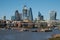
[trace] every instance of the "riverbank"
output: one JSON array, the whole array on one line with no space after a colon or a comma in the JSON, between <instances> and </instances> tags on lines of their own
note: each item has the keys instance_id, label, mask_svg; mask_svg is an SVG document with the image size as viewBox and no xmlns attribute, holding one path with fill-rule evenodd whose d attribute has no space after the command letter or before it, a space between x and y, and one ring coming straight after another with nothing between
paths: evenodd
<instances>
[{"instance_id":1,"label":"riverbank","mask_svg":"<svg viewBox=\"0 0 60 40\"><path fill-rule=\"evenodd\" d=\"M51 39L50 37L48 40L60 40L60 34L53 34Z\"/></svg>"},{"instance_id":2,"label":"riverbank","mask_svg":"<svg viewBox=\"0 0 60 40\"><path fill-rule=\"evenodd\" d=\"M47 28L43 29L44 28L20 28L15 27L11 28L6 28L8 29L4 28L0 28L0 30L18 30L20 32L52 32L52 30Z\"/></svg>"}]
</instances>

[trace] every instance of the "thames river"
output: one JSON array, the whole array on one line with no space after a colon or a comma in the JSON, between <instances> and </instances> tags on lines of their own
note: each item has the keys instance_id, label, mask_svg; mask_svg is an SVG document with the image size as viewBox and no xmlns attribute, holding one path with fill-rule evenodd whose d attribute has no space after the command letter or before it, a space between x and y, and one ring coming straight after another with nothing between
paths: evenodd
<instances>
[{"instance_id":1,"label":"thames river","mask_svg":"<svg viewBox=\"0 0 60 40\"><path fill-rule=\"evenodd\" d=\"M53 32L20 32L16 30L0 30L0 40L48 40L48 38L51 38L52 34L60 34L60 30L53 30Z\"/></svg>"}]
</instances>

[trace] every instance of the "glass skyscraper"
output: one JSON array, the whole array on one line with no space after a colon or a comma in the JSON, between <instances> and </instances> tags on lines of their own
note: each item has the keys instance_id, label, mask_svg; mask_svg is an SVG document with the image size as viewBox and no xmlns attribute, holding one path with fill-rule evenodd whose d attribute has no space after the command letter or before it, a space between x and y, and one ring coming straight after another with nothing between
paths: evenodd
<instances>
[{"instance_id":1,"label":"glass skyscraper","mask_svg":"<svg viewBox=\"0 0 60 40\"><path fill-rule=\"evenodd\" d=\"M29 8L29 20L33 21L33 19L32 8Z\"/></svg>"},{"instance_id":2,"label":"glass skyscraper","mask_svg":"<svg viewBox=\"0 0 60 40\"><path fill-rule=\"evenodd\" d=\"M33 19L32 8L27 9L26 5L24 5L23 10L23 20L27 19L28 20L33 21Z\"/></svg>"},{"instance_id":3,"label":"glass skyscraper","mask_svg":"<svg viewBox=\"0 0 60 40\"><path fill-rule=\"evenodd\" d=\"M23 10L23 20L28 19L28 11L26 5L24 5Z\"/></svg>"},{"instance_id":4,"label":"glass skyscraper","mask_svg":"<svg viewBox=\"0 0 60 40\"><path fill-rule=\"evenodd\" d=\"M3 16L3 20L6 20L6 16Z\"/></svg>"},{"instance_id":5,"label":"glass skyscraper","mask_svg":"<svg viewBox=\"0 0 60 40\"><path fill-rule=\"evenodd\" d=\"M38 12L38 20L41 20L41 14L42 13Z\"/></svg>"},{"instance_id":6,"label":"glass skyscraper","mask_svg":"<svg viewBox=\"0 0 60 40\"><path fill-rule=\"evenodd\" d=\"M50 20L56 20L57 12L55 11L50 11Z\"/></svg>"},{"instance_id":7,"label":"glass skyscraper","mask_svg":"<svg viewBox=\"0 0 60 40\"><path fill-rule=\"evenodd\" d=\"M15 20L15 16L11 16L11 20L14 21Z\"/></svg>"},{"instance_id":8,"label":"glass skyscraper","mask_svg":"<svg viewBox=\"0 0 60 40\"><path fill-rule=\"evenodd\" d=\"M17 9L15 12L15 21L20 21L20 15Z\"/></svg>"},{"instance_id":9,"label":"glass skyscraper","mask_svg":"<svg viewBox=\"0 0 60 40\"><path fill-rule=\"evenodd\" d=\"M40 12L38 12L38 20L44 20L43 14L42 16Z\"/></svg>"}]
</instances>

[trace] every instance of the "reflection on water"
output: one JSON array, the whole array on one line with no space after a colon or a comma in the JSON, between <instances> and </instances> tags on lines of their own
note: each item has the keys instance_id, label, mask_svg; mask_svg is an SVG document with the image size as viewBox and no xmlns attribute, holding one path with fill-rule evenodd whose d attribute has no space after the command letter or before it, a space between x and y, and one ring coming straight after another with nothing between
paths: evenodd
<instances>
[{"instance_id":1,"label":"reflection on water","mask_svg":"<svg viewBox=\"0 0 60 40\"><path fill-rule=\"evenodd\" d=\"M60 33L60 30L56 30L54 31L53 29L53 32L19 32L16 30L0 30L0 40L46 40L51 37L52 34L56 34Z\"/></svg>"}]
</instances>

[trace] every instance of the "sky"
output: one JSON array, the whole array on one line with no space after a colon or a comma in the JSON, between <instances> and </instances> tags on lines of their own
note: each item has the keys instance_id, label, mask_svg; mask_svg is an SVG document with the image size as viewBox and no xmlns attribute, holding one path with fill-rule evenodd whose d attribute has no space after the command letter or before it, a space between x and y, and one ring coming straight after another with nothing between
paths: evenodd
<instances>
[{"instance_id":1,"label":"sky","mask_svg":"<svg viewBox=\"0 0 60 40\"><path fill-rule=\"evenodd\" d=\"M37 18L39 10L40 12L44 17L45 20L49 20L49 16L50 18L49 12L53 10L57 12L57 19L60 19L60 0L0 0L0 18L1 20L3 16L6 16L7 19L11 19L11 16L14 16L16 10L18 10L21 14L22 12L23 6L26 5L29 10L30 6L32 8L33 16L34 19Z\"/></svg>"}]
</instances>

